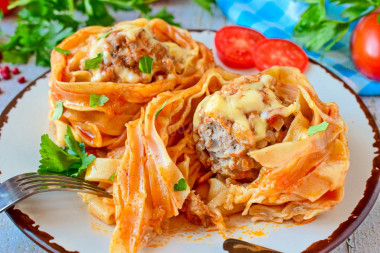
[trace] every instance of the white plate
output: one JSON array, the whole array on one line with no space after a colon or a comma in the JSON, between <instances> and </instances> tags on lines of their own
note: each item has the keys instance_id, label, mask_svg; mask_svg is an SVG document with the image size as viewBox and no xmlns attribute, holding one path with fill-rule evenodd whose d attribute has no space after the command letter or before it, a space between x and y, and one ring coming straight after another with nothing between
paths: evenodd
<instances>
[{"instance_id":1,"label":"white plate","mask_svg":"<svg viewBox=\"0 0 380 253\"><path fill-rule=\"evenodd\" d=\"M264 223L251 223L249 219L236 217L231 219L230 224L234 225L226 235L284 252L317 251L327 252L336 246L351 234L366 216L375 202L380 188L379 177L379 165L375 166L376 151L380 144L374 136L378 130L367 109L358 96L339 79L319 64L311 62L305 73L321 98L324 102L335 101L339 106L341 115L349 127L348 138L350 153L350 167L346 179L345 199L335 209L320 216L313 222L303 225ZM86 207L75 194L58 192L37 195L23 201L7 213L13 218L18 227L42 247L49 251L107 252L113 227L105 225L95 219L87 212ZM31 85L28 90L19 95L19 100L10 104L0 117L0 182L18 174L37 170L40 158L39 151L40 136L49 132L48 110L48 77L44 76ZM223 237L216 231L209 231L179 222L178 228L173 228L157 238L140 252L200 252L223 252ZM194 38L213 48L214 32L192 32Z\"/></svg>"}]
</instances>

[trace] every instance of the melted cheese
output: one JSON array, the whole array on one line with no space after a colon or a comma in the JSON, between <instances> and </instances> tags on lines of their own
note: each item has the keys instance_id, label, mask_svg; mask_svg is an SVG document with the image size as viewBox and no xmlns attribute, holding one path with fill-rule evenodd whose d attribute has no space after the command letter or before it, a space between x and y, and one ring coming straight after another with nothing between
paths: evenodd
<instances>
[{"instance_id":1,"label":"melted cheese","mask_svg":"<svg viewBox=\"0 0 380 253\"><path fill-rule=\"evenodd\" d=\"M253 121L249 122L251 123L251 128L255 130L255 137L256 141L259 141L265 138L266 136L266 132L268 125L265 119L261 118L263 117L255 116L257 117L254 117Z\"/></svg>"},{"instance_id":2,"label":"melted cheese","mask_svg":"<svg viewBox=\"0 0 380 253\"><path fill-rule=\"evenodd\" d=\"M133 71L129 71L129 70L122 66L115 66L115 72L119 75L120 79L124 81L124 82L131 83L137 83L141 81L141 75L143 74L138 74Z\"/></svg>"},{"instance_id":3,"label":"melted cheese","mask_svg":"<svg viewBox=\"0 0 380 253\"><path fill-rule=\"evenodd\" d=\"M168 46L169 52L170 55L179 66L181 70L177 70L177 72L181 72L182 70L187 68L187 67L193 63L194 58L198 56L198 47L195 47L191 49L181 48L183 47L178 46L178 44L170 42L164 42L164 44Z\"/></svg>"},{"instance_id":4,"label":"melted cheese","mask_svg":"<svg viewBox=\"0 0 380 253\"><path fill-rule=\"evenodd\" d=\"M197 127L199 123L199 111L203 106L205 114L211 117L220 117L233 122L239 126L241 130L246 131L254 129L256 140L259 140L265 138L268 125L266 121L269 117L278 114L284 116L288 116L297 109L295 103L287 107L283 106L277 97L273 90L274 78L268 75L263 75L258 82L245 84L242 88L232 95L224 95L217 92L202 101L198 107L193 122L194 126ZM257 115L250 123L246 115L250 113L254 113Z\"/></svg>"}]
</instances>

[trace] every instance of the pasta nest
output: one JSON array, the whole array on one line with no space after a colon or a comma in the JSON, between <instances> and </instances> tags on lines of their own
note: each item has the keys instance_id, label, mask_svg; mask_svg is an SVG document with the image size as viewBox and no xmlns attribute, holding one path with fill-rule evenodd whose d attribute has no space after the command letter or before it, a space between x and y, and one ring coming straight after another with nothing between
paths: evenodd
<instances>
[{"instance_id":1,"label":"pasta nest","mask_svg":"<svg viewBox=\"0 0 380 253\"><path fill-rule=\"evenodd\" d=\"M243 76L231 73L219 68L209 69L197 84L187 89L170 91L161 93L144 107L139 118L127 124L128 138L125 145L125 151L118 167L113 188L116 226L110 245L110 252L135 252L144 245L167 224L167 220L181 212L192 222L206 226L215 225L223 232L225 226L223 217L235 213L251 216L253 220L262 220L280 222L291 219L297 222L304 222L331 209L342 200L345 176L349 165L349 154L346 137L347 127L340 115L336 104L322 102L304 75L298 69L287 67L274 67L255 75ZM243 147L238 153L230 154L225 145L217 146L223 150L217 150L206 144L206 137L213 134L204 134L202 126L207 123L227 128L225 136L220 141L230 138ZM261 111L253 105L247 104L248 108L240 108L237 103L235 108L242 111L233 111L228 116L221 100L227 100L248 90L249 98L259 99L264 103ZM324 121L328 122L328 128L310 136L307 129ZM236 164L223 172L223 152L233 159L229 161ZM187 184L186 190L176 191L175 185L183 178ZM269 129L275 135L266 140ZM264 106L276 102L276 107ZM209 139L210 144L218 139ZM259 116L261 120L253 120Z\"/></svg>"},{"instance_id":2,"label":"pasta nest","mask_svg":"<svg viewBox=\"0 0 380 253\"><path fill-rule=\"evenodd\" d=\"M187 88L197 83L206 70L214 66L214 61L211 51L201 43L193 40L187 30L168 25L165 21L158 19L149 20L143 19L121 22L112 27L95 26L83 28L67 38L56 47L70 51L67 56L53 49L51 57L51 73L49 81L50 88L49 99L50 106L53 112L56 106L56 101L63 101L63 116L54 122L56 126L58 142L63 145L63 129L67 124L71 126L76 138L91 147L106 147L110 150L123 146L126 138L126 132L125 123L139 117L140 109L156 95L165 91ZM139 68L139 62L146 55L153 59L152 73L143 73ZM110 99L102 106L91 107L89 103L91 94L103 95ZM103 57L98 67L91 69L85 69L85 61L97 57L101 53Z\"/></svg>"}]
</instances>

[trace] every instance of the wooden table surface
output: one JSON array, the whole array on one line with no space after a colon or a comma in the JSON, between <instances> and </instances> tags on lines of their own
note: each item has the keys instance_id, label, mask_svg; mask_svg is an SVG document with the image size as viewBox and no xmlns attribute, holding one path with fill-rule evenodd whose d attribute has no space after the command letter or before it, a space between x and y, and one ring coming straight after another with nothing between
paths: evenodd
<instances>
[{"instance_id":1,"label":"wooden table surface","mask_svg":"<svg viewBox=\"0 0 380 253\"><path fill-rule=\"evenodd\" d=\"M168 11L174 14L177 22L181 23L182 27L190 29L207 29L216 30L226 25L231 24L224 16L219 9L215 8L212 16L204 11L190 0L183 0L179 1L173 0L165 0L153 5L153 10L159 10L164 5L168 6ZM335 253L357 253L361 252L370 253L380 253L380 201L379 198L368 216L356 231L344 242L331 252ZM6 214L2 213L0 216L0 252L3 253L39 253L44 251L36 245L14 226ZM2 112L7 105L27 84L18 84L16 78L8 81L1 80L0 85L3 92L0 96L0 112ZM49 68L38 67L34 65L34 58L32 58L28 64L18 66L29 82L32 81L43 73ZM380 97L361 97L367 106L375 119L378 126L380 126ZM114 12L117 21L136 19L139 15L135 12ZM14 16L4 18L3 27L7 33L11 33L16 27Z\"/></svg>"}]
</instances>

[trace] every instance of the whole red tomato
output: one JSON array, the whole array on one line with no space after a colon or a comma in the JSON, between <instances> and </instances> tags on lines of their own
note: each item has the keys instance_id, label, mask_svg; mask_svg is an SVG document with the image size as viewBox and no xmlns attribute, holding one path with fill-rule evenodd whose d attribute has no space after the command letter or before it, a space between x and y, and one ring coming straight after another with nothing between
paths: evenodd
<instances>
[{"instance_id":1,"label":"whole red tomato","mask_svg":"<svg viewBox=\"0 0 380 253\"><path fill-rule=\"evenodd\" d=\"M370 78L377 80L380 80L380 23L378 23L378 18L380 11L376 11L364 17L360 20L354 29L351 39L351 53L352 59L357 68L365 75Z\"/></svg>"},{"instance_id":2,"label":"whole red tomato","mask_svg":"<svg viewBox=\"0 0 380 253\"><path fill-rule=\"evenodd\" d=\"M10 11L7 9L7 8L9 4L9 0L0 0L0 8L3 12L4 15Z\"/></svg>"}]
</instances>

